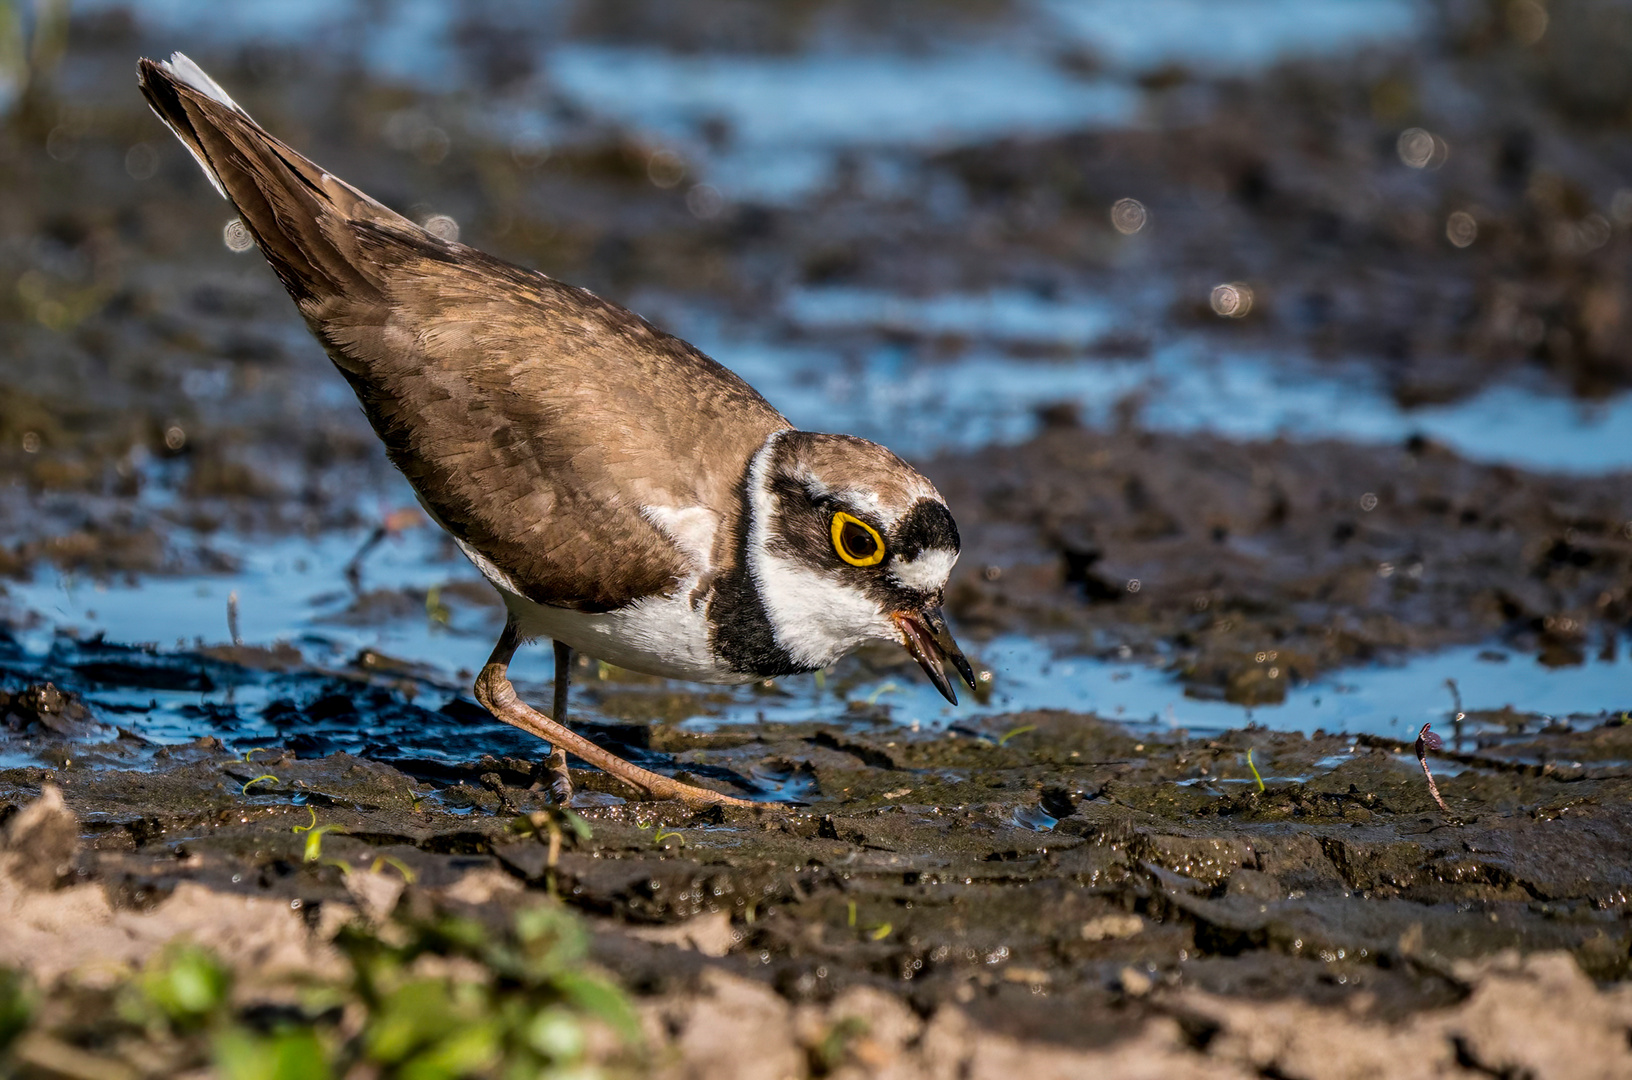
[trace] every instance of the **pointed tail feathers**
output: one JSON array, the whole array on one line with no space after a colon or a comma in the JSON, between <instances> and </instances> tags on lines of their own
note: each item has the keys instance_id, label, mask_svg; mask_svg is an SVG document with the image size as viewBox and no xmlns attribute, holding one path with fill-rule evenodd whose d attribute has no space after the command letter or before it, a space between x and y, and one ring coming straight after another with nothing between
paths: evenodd
<instances>
[{"instance_id":1,"label":"pointed tail feathers","mask_svg":"<svg viewBox=\"0 0 1632 1080\"><path fill-rule=\"evenodd\" d=\"M218 191L231 202L290 293L304 308L308 299L324 300L338 293L375 292L365 260L358 257L352 222L369 222L418 232L419 227L325 171L265 131L191 59L178 52L168 62L138 61L139 86L153 110L190 151Z\"/></svg>"}]
</instances>

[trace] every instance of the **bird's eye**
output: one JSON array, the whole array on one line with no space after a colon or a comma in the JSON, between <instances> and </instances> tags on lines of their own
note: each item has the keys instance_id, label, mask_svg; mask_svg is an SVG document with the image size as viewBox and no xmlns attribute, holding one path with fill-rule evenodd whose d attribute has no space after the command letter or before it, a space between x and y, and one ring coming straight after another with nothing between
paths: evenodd
<instances>
[{"instance_id":1,"label":"bird's eye","mask_svg":"<svg viewBox=\"0 0 1632 1080\"><path fill-rule=\"evenodd\" d=\"M855 517L843 512L838 512L832 517L831 534L835 550L847 563L857 566L872 566L881 562L885 554L884 543L879 533L869 525Z\"/></svg>"}]
</instances>

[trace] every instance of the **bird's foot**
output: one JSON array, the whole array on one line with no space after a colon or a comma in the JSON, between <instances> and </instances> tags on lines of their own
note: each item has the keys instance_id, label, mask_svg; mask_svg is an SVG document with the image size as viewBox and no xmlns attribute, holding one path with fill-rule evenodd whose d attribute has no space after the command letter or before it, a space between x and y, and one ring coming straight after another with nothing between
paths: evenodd
<instances>
[{"instance_id":1,"label":"bird's foot","mask_svg":"<svg viewBox=\"0 0 1632 1080\"><path fill-rule=\"evenodd\" d=\"M547 792L552 805L566 807L571 805L574 790L564 751L556 746L547 758L535 763L530 790Z\"/></svg>"},{"instance_id":2,"label":"bird's foot","mask_svg":"<svg viewBox=\"0 0 1632 1080\"><path fill-rule=\"evenodd\" d=\"M683 783L627 762L530 707L519 699L508 677L506 664L489 662L483 669L475 682L475 696L497 718L551 742L554 750L551 756L562 755L561 775L565 777L564 754L568 751L612 776L656 799L675 799L697 808L718 805L751 807L754 803L705 788Z\"/></svg>"}]
</instances>

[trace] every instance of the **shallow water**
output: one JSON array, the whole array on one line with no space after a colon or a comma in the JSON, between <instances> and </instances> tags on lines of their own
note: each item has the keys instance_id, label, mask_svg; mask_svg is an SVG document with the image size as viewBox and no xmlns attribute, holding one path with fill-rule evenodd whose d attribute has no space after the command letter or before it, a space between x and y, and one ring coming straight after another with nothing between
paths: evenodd
<instances>
[{"instance_id":1,"label":"shallow water","mask_svg":"<svg viewBox=\"0 0 1632 1080\"><path fill-rule=\"evenodd\" d=\"M1250 707L1191 697L1163 666L1059 654L1044 640L1008 635L965 644L991 690L986 699L949 706L912 666L872 675L857 660L843 662L829 677L799 676L776 681L774 692L762 687L709 687L641 678L629 682L613 671L581 681L575 708L581 718L613 720L681 709L686 727L703 730L738 724L831 720L844 714L846 701L882 706L891 721L916 729L950 727L982 717L1044 708L1089 712L1145 730L1223 731L1252 722L1274 730L1361 733L1409 739L1423 722L1445 725L1453 709L1447 680L1455 679L1466 712L1504 709L1562 719L1575 714L1600 720L1606 711L1632 706L1632 654L1570 668L1550 668L1511 650L1462 647L1412 657L1401 663L1344 670L1289 689L1284 705ZM90 582L43 569L32 583L7 585L11 616L33 611L42 617L17 637L24 654L43 661L68 644L58 634L184 649L229 642L228 595L237 595L239 637L249 646L291 643L316 671L401 671L407 683L423 687L428 709L468 694L469 682L491 649L502 618L473 569L428 526L385 542L366 561L363 577L371 607L361 606L345 584L344 567L363 539L360 534L250 542L217 536L211 545L241 564L235 574L147 578L132 584ZM280 729L244 719L279 695L276 681L158 694L159 710L136 724L145 737L163 743L214 734L238 745L278 738ZM357 749L386 740L401 754L453 755L526 750L498 723L447 729L470 737L445 746L447 732L349 730L344 721L322 736L337 748ZM533 645L519 653L512 670L518 684L542 702L554 671L548 648ZM230 725L212 728L208 705L235 703ZM141 705L153 695L139 686L107 699ZM470 597L453 586L475 585Z\"/></svg>"},{"instance_id":2,"label":"shallow water","mask_svg":"<svg viewBox=\"0 0 1632 1080\"><path fill-rule=\"evenodd\" d=\"M834 346L755 339L750 328L723 325L665 305L662 319L753 383L797 425L873 436L908 456L1024 439L1036 431L1038 407L1062 401L1079 406L1084 421L1097 427L1112 423L1119 403L1136 400L1138 423L1156 430L1217 433L1244 440L1280 436L1394 443L1423 434L1473 460L1579 474L1632 469L1632 394L1592 403L1569 398L1536 378L1533 385L1499 384L1458 403L1411 409L1401 407L1368 366L1335 362L1317 365L1277 350L1224 347L1202 334L1165 334L1143 359L1021 360L1004 349L1019 344L1078 348L1120 332L1142 332L1150 323L1099 297L1045 300L1021 290L914 298L855 288L805 288L788 295L782 312L793 325L812 333L899 331L967 338L969 346L953 359L925 359L898 345L870 344L853 366L837 361Z\"/></svg>"}]
</instances>

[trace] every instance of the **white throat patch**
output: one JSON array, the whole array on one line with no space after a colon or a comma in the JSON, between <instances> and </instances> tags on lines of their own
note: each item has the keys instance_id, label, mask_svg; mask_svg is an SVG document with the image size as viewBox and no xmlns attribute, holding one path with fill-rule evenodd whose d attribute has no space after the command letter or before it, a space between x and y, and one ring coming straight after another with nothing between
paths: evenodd
<instances>
[{"instance_id":1,"label":"white throat patch","mask_svg":"<svg viewBox=\"0 0 1632 1080\"><path fill-rule=\"evenodd\" d=\"M865 593L770 551L770 524L777 500L768 487L769 464L782 431L772 434L751 461L747 479L750 509L746 541L748 569L765 608L775 640L799 666L815 669L828 666L864 642L875 639L899 640L899 633L892 622Z\"/></svg>"}]
</instances>

